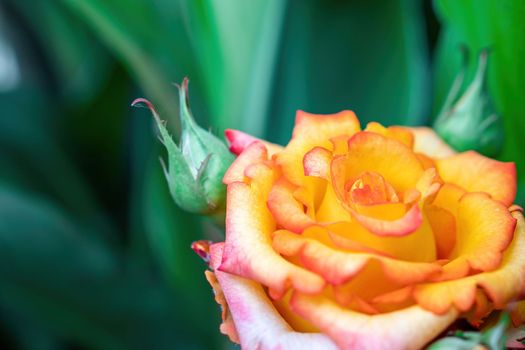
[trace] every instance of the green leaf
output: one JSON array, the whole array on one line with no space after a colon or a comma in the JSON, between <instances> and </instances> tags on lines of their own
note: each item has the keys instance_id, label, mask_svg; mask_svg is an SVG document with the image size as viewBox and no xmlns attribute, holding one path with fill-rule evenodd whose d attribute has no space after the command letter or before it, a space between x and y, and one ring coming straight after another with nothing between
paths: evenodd
<instances>
[{"instance_id":1,"label":"green leaf","mask_svg":"<svg viewBox=\"0 0 525 350\"><path fill-rule=\"evenodd\" d=\"M475 350L479 346L479 342L474 340L464 339L456 337L445 337L431 344L426 350Z\"/></svg>"},{"instance_id":2,"label":"green leaf","mask_svg":"<svg viewBox=\"0 0 525 350\"><path fill-rule=\"evenodd\" d=\"M296 110L300 109L315 113L333 113L346 109L354 110L363 123L374 120L386 124L424 124L427 119L427 93L429 89L427 71L427 58L421 2L408 0L387 1L380 6L373 2L359 1L291 1L287 12L270 117L265 134L273 141L284 143L289 140Z\"/></svg>"},{"instance_id":3,"label":"green leaf","mask_svg":"<svg viewBox=\"0 0 525 350\"><path fill-rule=\"evenodd\" d=\"M520 181L519 186L518 203L525 203L525 156L523 152L525 148L525 139L522 134L525 129L525 100L521 96L525 88L525 61L521 58L525 53L525 23L522 15L525 11L525 2L518 0L492 1L488 0L467 0L463 1L447 0L437 0L435 4L436 11L443 25L443 29L439 41L434 74L435 78L435 93L434 106L440 106L458 68L460 63L459 45L466 45L474 54L487 47L491 49L491 61L488 74L488 87L496 107L503 119L505 138L501 160L516 161ZM467 76L467 81L471 78L473 70Z\"/></svg>"},{"instance_id":4,"label":"green leaf","mask_svg":"<svg viewBox=\"0 0 525 350\"><path fill-rule=\"evenodd\" d=\"M36 47L31 47L31 38L24 37L19 47L24 50L25 59L31 63L33 68L43 70L42 75L52 74L44 84L54 84L53 88L60 92L60 97L64 97L65 104L85 104L95 97L99 90L106 81L111 71L112 62L107 52L102 50L102 46L90 32L84 23L76 20L57 1L47 2L30 2L10 0L11 4L19 11L25 21L21 26L27 26L27 30L38 39L41 45ZM44 57L38 55L40 49ZM47 68L42 64L47 63Z\"/></svg>"},{"instance_id":5,"label":"green leaf","mask_svg":"<svg viewBox=\"0 0 525 350\"><path fill-rule=\"evenodd\" d=\"M202 313L189 314L184 300L182 296L175 297L166 287L147 272L138 267L134 262L125 260L123 255L94 238L92 231L96 228L85 225L80 225L55 206L44 200L0 186L0 303L9 306L11 311L41 322L52 333L95 349L142 349L154 346L161 348L177 347L190 349L209 346L214 343L205 334L196 319L202 319ZM182 330L180 324L187 324ZM202 311L196 307L195 312Z\"/></svg>"},{"instance_id":6,"label":"green leaf","mask_svg":"<svg viewBox=\"0 0 525 350\"><path fill-rule=\"evenodd\" d=\"M0 103L3 107L3 111L0 117L0 165L0 181L35 191L56 199L57 202L65 206L81 219L95 223L100 227L95 234L108 240L112 241L112 228L107 217L101 210L83 175L75 168L71 159L58 142L58 131L51 122L53 114L56 110L56 106L51 103L38 90L25 88L0 95Z\"/></svg>"}]
</instances>

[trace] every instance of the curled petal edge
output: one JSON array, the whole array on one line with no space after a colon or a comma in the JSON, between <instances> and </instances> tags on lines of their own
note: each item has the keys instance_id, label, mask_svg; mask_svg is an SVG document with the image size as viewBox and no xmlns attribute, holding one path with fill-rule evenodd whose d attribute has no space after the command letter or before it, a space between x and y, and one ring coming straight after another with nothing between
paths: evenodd
<instances>
[{"instance_id":1,"label":"curled petal edge","mask_svg":"<svg viewBox=\"0 0 525 350\"><path fill-rule=\"evenodd\" d=\"M295 332L287 323L277 311L259 283L216 270L215 274L220 284L233 319L242 349L253 350L290 349L337 350L336 346L330 338L320 333L305 333ZM218 243L211 246L211 267L216 269L221 262L224 247L224 243Z\"/></svg>"}]
</instances>

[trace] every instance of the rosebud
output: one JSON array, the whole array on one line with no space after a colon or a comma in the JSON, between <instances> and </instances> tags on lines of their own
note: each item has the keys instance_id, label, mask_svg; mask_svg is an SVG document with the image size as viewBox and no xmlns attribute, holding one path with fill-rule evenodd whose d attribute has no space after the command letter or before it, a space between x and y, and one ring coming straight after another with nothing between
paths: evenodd
<instances>
[{"instance_id":1,"label":"rosebud","mask_svg":"<svg viewBox=\"0 0 525 350\"><path fill-rule=\"evenodd\" d=\"M187 211L194 213L210 215L220 214L224 212L225 206L226 188L222 181L224 174L234 159L224 143L212 134L197 125L190 111L188 97L188 80L186 77L179 88L181 129L180 145L175 144L166 127L153 106L148 100L140 98L133 101L132 106L146 106L152 113L159 131L161 141L167 149L168 157L168 166L161 162L169 187L172 196L178 206Z\"/></svg>"},{"instance_id":2,"label":"rosebud","mask_svg":"<svg viewBox=\"0 0 525 350\"><path fill-rule=\"evenodd\" d=\"M495 324L481 332L467 331L468 332L456 331L453 335L442 338L429 346L427 350L448 350L450 349L481 350L485 349L492 350L506 349L506 342L507 338L506 331L510 322L509 315L506 313L501 313L499 320Z\"/></svg>"},{"instance_id":3,"label":"rosebud","mask_svg":"<svg viewBox=\"0 0 525 350\"><path fill-rule=\"evenodd\" d=\"M474 150L491 157L497 156L501 152L503 139L503 130L502 121L495 110L486 87L487 57L489 53L485 50L480 53L477 71L472 81L463 94L459 97L459 88L462 84L466 67L464 63L452 86L440 113L434 124L434 129L444 140L458 151Z\"/></svg>"}]
</instances>

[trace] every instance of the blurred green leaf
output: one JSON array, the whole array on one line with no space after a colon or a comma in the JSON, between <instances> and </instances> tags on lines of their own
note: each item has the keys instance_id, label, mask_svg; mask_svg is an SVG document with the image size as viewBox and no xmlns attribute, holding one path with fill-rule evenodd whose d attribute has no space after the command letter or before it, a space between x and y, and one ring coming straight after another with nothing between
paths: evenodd
<instances>
[{"instance_id":1,"label":"blurred green leaf","mask_svg":"<svg viewBox=\"0 0 525 350\"><path fill-rule=\"evenodd\" d=\"M184 303L132 262L125 263L119 252L109 248L89 233L94 227L81 226L48 202L0 186L0 301L20 313L44 321L49 330L66 338L72 339L98 349L132 349L180 347L190 349L210 344L192 320L198 315L184 314ZM177 327L185 322L188 326L185 330Z\"/></svg>"},{"instance_id":2,"label":"blurred green leaf","mask_svg":"<svg viewBox=\"0 0 525 350\"><path fill-rule=\"evenodd\" d=\"M160 19L158 13L162 9L149 6L149 2L136 2L131 5L128 1L118 0L109 2L96 0L81 1L69 0L61 0L65 6L78 15L80 19L88 23L110 50L117 54L139 82L154 102L159 104L170 115L176 115L176 96L170 87L171 81L178 81L175 75L177 58L182 57L176 52L184 52L183 48L170 47L168 42L169 34L174 32ZM159 38L159 33L167 34ZM179 39L178 34L174 37Z\"/></svg>"},{"instance_id":3,"label":"blurred green leaf","mask_svg":"<svg viewBox=\"0 0 525 350\"><path fill-rule=\"evenodd\" d=\"M270 119L265 134L273 141L284 143L290 138L296 109L301 109L315 113L334 113L344 109L353 109L363 123L373 120L386 124L424 124L428 118L427 103L428 84L427 73L427 57L421 1L401 0L381 2L358 0L354 1L291 1L288 9L285 30L279 62Z\"/></svg>"},{"instance_id":4,"label":"blurred green leaf","mask_svg":"<svg viewBox=\"0 0 525 350\"><path fill-rule=\"evenodd\" d=\"M479 342L474 340L458 338L459 337L445 337L431 344L426 350L475 350L479 346Z\"/></svg>"},{"instance_id":5,"label":"blurred green leaf","mask_svg":"<svg viewBox=\"0 0 525 350\"><path fill-rule=\"evenodd\" d=\"M58 136L57 131L52 122L54 113L59 113L54 105L35 89L22 89L0 95L0 103L3 107L3 111L0 117L0 164L4 165L0 169L0 180L18 186L41 192L56 199L85 221L91 221L99 225L99 229L96 234L111 241L111 228L107 219L100 209L83 176L75 167L57 140Z\"/></svg>"},{"instance_id":6,"label":"blurred green leaf","mask_svg":"<svg viewBox=\"0 0 525 350\"><path fill-rule=\"evenodd\" d=\"M474 58L481 49L490 48L491 54L488 76L488 86L497 108L503 118L505 133L505 142L501 159L516 162L520 181L519 186L518 203L525 203L525 156L523 152L525 148L525 139L522 134L525 129L525 100L522 95L525 90L525 62L522 58L525 54L525 22L522 17L525 12L525 2L518 0L493 1L487 0L467 0L463 1L437 0L435 4L436 11L443 25L443 30L440 37L436 59L435 76L435 95L434 106L440 106L451 84L454 75L459 69L461 57L458 49L459 45L466 45L474 53ZM470 81L473 71L471 71L466 80Z\"/></svg>"},{"instance_id":7,"label":"blurred green leaf","mask_svg":"<svg viewBox=\"0 0 525 350\"><path fill-rule=\"evenodd\" d=\"M212 297L212 290L204 278L205 263L190 249L192 241L204 238L205 234L201 222L197 216L183 211L176 206L169 192L159 159L162 147L152 136L156 134L150 116L139 110L134 110L132 127L133 137L132 151L135 156L132 160L131 186L130 225L132 237L132 251L136 257L141 257L145 263L148 257L161 271L164 279L169 286L174 298L179 299L182 306L179 312L185 316L185 327L191 326L207 335L207 340L215 345L222 337L217 330L220 323L220 312ZM213 237L216 241L222 238Z\"/></svg>"},{"instance_id":8,"label":"blurred green leaf","mask_svg":"<svg viewBox=\"0 0 525 350\"><path fill-rule=\"evenodd\" d=\"M91 100L110 74L111 62L109 55L101 49L101 44L86 28L85 23L77 21L55 1L46 2L32 1L11 1L11 4L21 13L27 24L30 24L29 32L37 38L40 45L29 49L27 46L35 43L30 41L23 43L25 49L41 52L42 56L35 55L29 58L35 66L44 58L51 63L48 74L52 73L52 84L56 84L55 88L59 91L67 104L85 104Z\"/></svg>"}]
</instances>

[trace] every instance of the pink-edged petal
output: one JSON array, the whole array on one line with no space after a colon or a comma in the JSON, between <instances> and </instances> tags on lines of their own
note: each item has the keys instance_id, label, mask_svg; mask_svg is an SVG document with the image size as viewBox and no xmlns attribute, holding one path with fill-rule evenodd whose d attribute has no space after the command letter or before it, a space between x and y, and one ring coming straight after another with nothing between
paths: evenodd
<instances>
[{"instance_id":1,"label":"pink-edged petal","mask_svg":"<svg viewBox=\"0 0 525 350\"><path fill-rule=\"evenodd\" d=\"M303 349L322 350L337 350L335 344L325 335L318 333L300 333L293 330L277 311L260 284L216 269L215 273L220 285L232 316L242 349L251 350ZM217 266L222 260L223 248L222 244L211 245L212 266Z\"/></svg>"},{"instance_id":2,"label":"pink-edged petal","mask_svg":"<svg viewBox=\"0 0 525 350\"><path fill-rule=\"evenodd\" d=\"M454 155L456 152L447 144L435 133L433 129L426 127L415 127L413 128L409 128L412 132L414 136L414 147L413 145L414 152L421 153L431 158L436 159L448 157Z\"/></svg>"},{"instance_id":3,"label":"pink-edged petal","mask_svg":"<svg viewBox=\"0 0 525 350\"><path fill-rule=\"evenodd\" d=\"M439 334L457 318L458 314L454 309L443 315L437 315L416 305L405 309L389 313L374 315L367 315L342 308L337 304L327 298L318 296L311 296L298 293L292 297L292 308L300 315L315 325L324 333L330 336L341 350L361 349L366 350L379 350L402 349L409 350L422 348Z\"/></svg>"},{"instance_id":4,"label":"pink-edged petal","mask_svg":"<svg viewBox=\"0 0 525 350\"><path fill-rule=\"evenodd\" d=\"M239 155L254 142L260 142L264 144L268 150L270 156L279 152L283 149L283 147L254 137L241 131L232 129L228 129L224 132L229 144L229 148L232 153Z\"/></svg>"},{"instance_id":5,"label":"pink-edged petal","mask_svg":"<svg viewBox=\"0 0 525 350\"><path fill-rule=\"evenodd\" d=\"M499 202L492 199L485 193L467 193L459 200L458 213L456 219L456 226L457 232L454 248L447 258L452 261L444 266L444 275L441 279L459 278L472 271L492 271L500 265L504 252L512 241L516 225L516 221L506 207Z\"/></svg>"},{"instance_id":6,"label":"pink-edged petal","mask_svg":"<svg viewBox=\"0 0 525 350\"><path fill-rule=\"evenodd\" d=\"M396 220L384 220L361 214L349 207L349 210L357 221L371 232L379 236L390 237L398 237L405 236L414 232L421 226L423 219L419 205L413 205L402 217Z\"/></svg>"},{"instance_id":7,"label":"pink-edged petal","mask_svg":"<svg viewBox=\"0 0 525 350\"><path fill-rule=\"evenodd\" d=\"M339 137L348 138L360 130L359 122L354 113L350 111L343 111L335 114L325 115L318 115L307 113L302 111L298 111L296 117L296 121L291 140L282 152L278 154L276 160L278 164L282 166L283 174L293 183L297 185L302 185L304 180L303 159L304 155L315 147L322 147L331 150L333 146L331 139Z\"/></svg>"},{"instance_id":8,"label":"pink-edged petal","mask_svg":"<svg viewBox=\"0 0 525 350\"><path fill-rule=\"evenodd\" d=\"M274 251L271 245L271 234L275 229L275 222L267 207L267 199L272 186L275 182L276 171L263 164L258 164L249 168L252 176L249 183L239 182L230 183L227 188L226 233L226 238L222 263L219 270L254 280L268 287L272 297L278 299L291 287L306 293L316 293L322 290L325 284L324 280L317 275L299 267L287 261Z\"/></svg>"},{"instance_id":9,"label":"pink-edged petal","mask_svg":"<svg viewBox=\"0 0 525 350\"><path fill-rule=\"evenodd\" d=\"M359 132L350 138L348 142L348 153L343 156L338 156L334 158L331 164L331 175L337 194L342 195L345 191L345 185L354 181L365 172L373 172L379 174L398 192L402 192L414 188L423 174L423 168L417 156L405 145L398 141L370 132ZM341 200L345 197L341 196Z\"/></svg>"},{"instance_id":10,"label":"pink-edged petal","mask_svg":"<svg viewBox=\"0 0 525 350\"><path fill-rule=\"evenodd\" d=\"M239 337L231 314L223 292L221 287L216 277L215 273L208 270L205 273L206 278L212 287L214 292L216 302L220 305L222 311L221 316L222 322L220 326L220 332L225 335L228 336L231 341L238 344L240 343Z\"/></svg>"},{"instance_id":11,"label":"pink-edged petal","mask_svg":"<svg viewBox=\"0 0 525 350\"><path fill-rule=\"evenodd\" d=\"M254 142L249 145L242 154L237 157L226 172L223 178L223 183L227 185L234 182L240 182L244 181L245 177L245 172L248 167L254 164L261 163L268 160L268 155L267 148L260 142Z\"/></svg>"},{"instance_id":12,"label":"pink-edged petal","mask_svg":"<svg viewBox=\"0 0 525 350\"><path fill-rule=\"evenodd\" d=\"M414 296L420 306L437 313L445 313L453 307L463 312L470 310L474 303L477 289L482 289L492 302L495 308L504 308L508 303L525 297L525 225L522 214L514 211L512 214L518 221L516 228L513 241L506 251L503 260L498 269L448 281L443 281L418 285L415 290ZM484 241L488 244L489 238Z\"/></svg>"},{"instance_id":13,"label":"pink-edged petal","mask_svg":"<svg viewBox=\"0 0 525 350\"><path fill-rule=\"evenodd\" d=\"M439 174L445 182L454 184L470 192L485 192L492 196L495 200L501 201L505 206L509 207L514 201L516 194L516 167L514 163L507 163L494 160L481 155L474 151L469 151L438 160L437 159L436 163Z\"/></svg>"},{"instance_id":14,"label":"pink-edged petal","mask_svg":"<svg viewBox=\"0 0 525 350\"><path fill-rule=\"evenodd\" d=\"M293 195L295 188L296 187L281 177L276 183L271 190L268 199L268 207L278 225L286 229L296 232L300 232L315 223L313 219L308 216L304 211L303 204L296 200Z\"/></svg>"},{"instance_id":15,"label":"pink-edged petal","mask_svg":"<svg viewBox=\"0 0 525 350\"><path fill-rule=\"evenodd\" d=\"M371 262L378 263L382 272L388 280L403 285L424 281L431 275L441 271L441 266L430 263L421 263L398 260L376 254L350 252L334 249L314 239L295 234L284 230L274 232L273 239L273 248L284 256L298 256L301 262L305 267L321 276L328 282L335 285L343 284L353 278ZM320 236L325 229L320 227L313 227L308 230L316 230Z\"/></svg>"},{"instance_id":16,"label":"pink-edged petal","mask_svg":"<svg viewBox=\"0 0 525 350\"><path fill-rule=\"evenodd\" d=\"M330 179L330 165L332 158L332 152L322 147L315 147L306 154L303 159L304 174L307 176L311 176L318 177L328 180Z\"/></svg>"}]
</instances>

